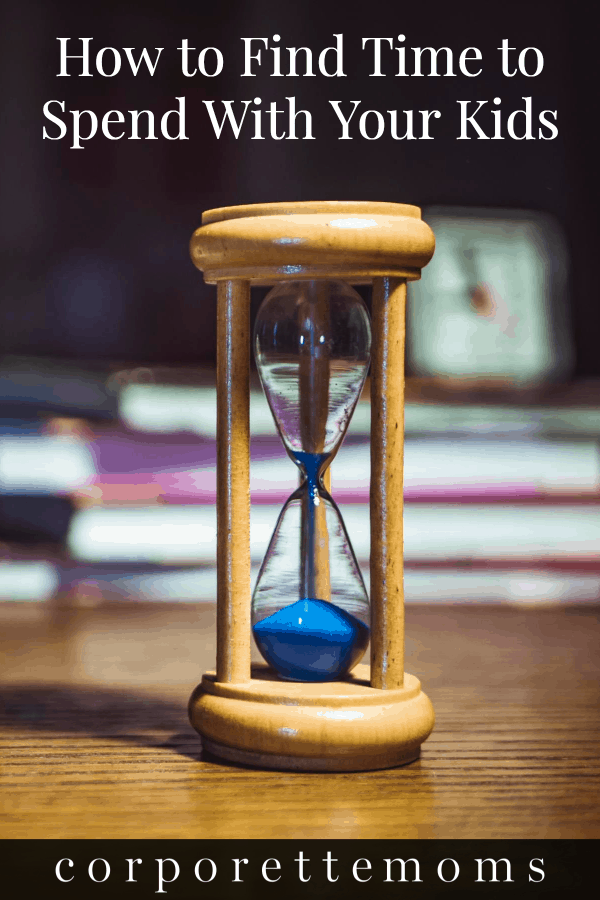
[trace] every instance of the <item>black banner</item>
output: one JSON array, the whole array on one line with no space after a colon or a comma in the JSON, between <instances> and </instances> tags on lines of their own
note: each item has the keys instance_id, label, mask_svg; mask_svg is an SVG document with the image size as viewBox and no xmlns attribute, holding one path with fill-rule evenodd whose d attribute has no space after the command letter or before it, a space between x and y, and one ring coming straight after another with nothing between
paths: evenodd
<instances>
[{"instance_id":1,"label":"black banner","mask_svg":"<svg viewBox=\"0 0 600 900\"><path fill-rule=\"evenodd\" d=\"M398 897L440 898L457 896L486 898L491 896L542 897L564 896L564 891L582 889L593 882L592 865L598 851L596 841L520 840L228 840L57 840L5 841L1 844L3 884L10 883L25 895L46 900L82 898L144 898L152 896L174 898L227 898L232 900L269 897L301 898Z\"/></svg>"}]
</instances>

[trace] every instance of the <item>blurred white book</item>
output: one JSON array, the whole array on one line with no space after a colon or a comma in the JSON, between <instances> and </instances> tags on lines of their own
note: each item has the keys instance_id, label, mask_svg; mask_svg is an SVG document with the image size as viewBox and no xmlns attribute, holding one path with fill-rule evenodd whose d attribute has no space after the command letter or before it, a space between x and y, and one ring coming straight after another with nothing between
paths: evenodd
<instances>
[{"instance_id":1,"label":"blurred white book","mask_svg":"<svg viewBox=\"0 0 600 900\"><path fill-rule=\"evenodd\" d=\"M215 565L195 565L174 568L136 567L133 572L123 565L114 566L99 564L61 571L61 565L45 560L5 560L0 563L0 602L50 601L58 590L69 595L73 601L85 604L116 601L155 602L215 602L217 582ZM405 598L407 602L430 603L458 602L531 604L542 603L597 603L600 599L600 571L574 571L529 566L514 568L493 568L462 570L446 566L406 568L404 575ZM252 587L256 581L259 566L252 565ZM369 588L369 570L363 566L365 581Z\"/></svg>"},{"instance_id":2,"label":"blurred white book","mask_svg":"<svg viewBox=\"0 0 600 900\"><path fill-rule=\"evenodd\" d=\"M92 482L96 473L95 465L91 451L85 443L75 438L67 436L27 435L0 436L0 493L39 494L63 494Z\"/></svg>"},{"instance_id":3,"label":"blurred white book","mask_svg":"<svg viewBox=\"0 0 600 900\"><path fill-rule=\"evenodd\" d=\"M546 603L591 603L600 601L600 573L577 573L539 568L497 569L462 571L446 567L431 569L406 569L404 575L405 600L410 603L480 602L525 604ZM173 570L120 573L97 571L82 578L75 586L77 595L84 600L98 598L147 602L216 602L217 574L214 565ZM259 567L252 566L252 590L257 579ZM363 574L369 589L369 573L367 568Z\"/></svg>"},{"instance_id":4,"label":"blurred white book","mask_svg":"<svg viewBox=\"0 0 600 900\"><path fill-rule=\"evenodd\" d=\"M577 435L600 436L600 410L597 406L491 405L459 403L421 403L407 402L405 410L405 432L410 435L451 434L561 435ZM119 396L119 414L123 423L133 430L150 434L190 433L209 438L216 438L216 391L214 387L183 386L164 384L129 384L121 389ZM253 390L250 399L250 418L252 435L258 437L276 435L276 428L264 394L258 390ZM348 431L349 435L368 436L370 429L370 403L362 399L355 409Z\"/></svg>"},{"instance_id":5,"label":"blurred white book","mask_svg":"<svg viewBox=\"0 0 600 900\"><path fill-rule=\"evenodd\" d=\"M404 528L405 557L407 561L443 560L448 562L510 560L528 563L546 560L598 561L600 557L600 505L518 505L407 503L405 507ZM216 556L216 512L211 505L157 506L144 508L114 508L94 507L78 511L73 517L67 541L69 551L75 559L96 562L214 563ZM262 561L281 508L277 505L257 504L252 507L250 537L251 559L258 563ZM368 562L370 546L368 507L363 503L339 505L358 560Z\"/></svg>"}]
</instances>

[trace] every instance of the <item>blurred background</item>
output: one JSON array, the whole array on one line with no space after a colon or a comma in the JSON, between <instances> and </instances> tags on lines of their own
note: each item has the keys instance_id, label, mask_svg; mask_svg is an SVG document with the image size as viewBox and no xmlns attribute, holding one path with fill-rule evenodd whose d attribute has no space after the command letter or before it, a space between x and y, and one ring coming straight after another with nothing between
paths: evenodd
<instances>
[{"instance_id":1,"label":"blurred background","mask_svg":"<svg viewBox=\"0 0 600 900\"><path fill-rule=\"evenodd\" d=\"M474 3L428 5L427 12L377 0L368 6L309 0L296 5L254 0L226 3L107 2L86 6L66 0L26 0L3 8L0 36L2 191L0 302L0 600L84 607L136 602L215 601L215 294L189 262L188 241L205 208L277 200L345 199L407 202L421 206L437 237L437 253L421 282L411 287L408 315L405 534L408 602L577 603L600 600L600 334L595 270L597 121L590 113L592 36L581 31L571 2L505 3L491 12ZM65 141L42 140L42 106L49 98L64 101L68 109L151 109L160 115L186 96L188 141L111 141L96 137L76 151ZM285 455L253 372L252 412L252 557L255 576L281 505L295 486L295 469ZM215 139L202 100L278 100L291 95L313 114L315 141ZM406 47L450 47L456 59L466 46L481 49L483 72L478 78L393 77L374 78L360 38L403 34ZM342 510L358 558L368 577L369 394L360 403L332 475L332 491ZM266 65L253 80L242 78L242 38L281 35L281 46L309 46L317 53L343 32L346 78L271 78ZM458 101L497 98L506 117L532 96L535 121L541 109L558 110L557 139L459 141ZM441 109L434 140L338 140L339 127L327 100L362 100L362 109ZM58 37L93 37L93 47L165 47L156 75L58 79ZM226 57L223 73L213 79L182 76L176 50L184 37L195 47L218 46ZM502 77L498 47L505 37L515 48L538 47L546 60L541 75ZM253 292L253 315L265 291Z\"/></svg>"}]
</instances>

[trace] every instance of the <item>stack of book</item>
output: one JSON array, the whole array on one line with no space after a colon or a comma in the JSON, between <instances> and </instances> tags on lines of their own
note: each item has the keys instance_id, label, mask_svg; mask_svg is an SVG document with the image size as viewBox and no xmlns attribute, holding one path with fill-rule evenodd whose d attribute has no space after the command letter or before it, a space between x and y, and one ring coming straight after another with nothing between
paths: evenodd
<instances>
[{"instance_id":1,"label":"stack of book","mask_svg":"<svg viewBox=\"0 0 600 900\"><path fill-rule=\"evenodd\" d=\"M406 404L405 489L405 588L407 600L431 601L576 602L600 600L600 410L594 406L527 406L427 403ZM116 595L153 599L214 600L216 581L214 562L216 553L215 396L210 388L173 388L166 385L132 385L121 394L121 424L99 433L91 447L97 467L95 477L79 491L80 510L74 516L67 541L72 557L87 566L85 578L97 583L99 570ZM297 471L283 449L264 399L257 391L251 405L252 450L251 483L252 504L251 555L256 575L282 504L297 485ZM369 538L369 403L361 400L342 449L332 465L332 495L340 507L357 556L368 580ZM82 570L73 570L72 577L82 577Z\"/></svg>"}]
</instances>

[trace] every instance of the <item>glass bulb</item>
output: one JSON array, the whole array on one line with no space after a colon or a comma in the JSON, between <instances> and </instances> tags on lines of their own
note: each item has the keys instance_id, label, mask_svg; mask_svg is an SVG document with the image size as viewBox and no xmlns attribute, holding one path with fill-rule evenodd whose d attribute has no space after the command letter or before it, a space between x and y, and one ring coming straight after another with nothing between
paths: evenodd
<instances>
[{"instance_id":1,"label":"glass bulb","mask_svg":"<svg viewBox=\"0 0 600 900\"><path fill-rule=\"evenodd\" d=\"M370 355L370 327L367 309L359 294L343 282L286 282L272 289L263 302L257 316L254 339L257 366L274 419L288 453L300 470L301 484L283 506L254 590L252 611L253 633L258 646L268 663L284 678L305 681L324 681L344 677L363 655L369 638L369 605L364 583L339 511L323 484L324 472L339 449L366 377Z\"/></svg>"}]
</instances>

